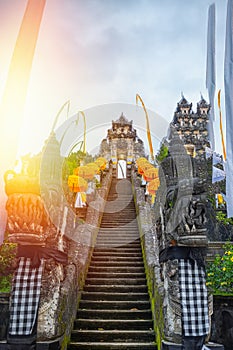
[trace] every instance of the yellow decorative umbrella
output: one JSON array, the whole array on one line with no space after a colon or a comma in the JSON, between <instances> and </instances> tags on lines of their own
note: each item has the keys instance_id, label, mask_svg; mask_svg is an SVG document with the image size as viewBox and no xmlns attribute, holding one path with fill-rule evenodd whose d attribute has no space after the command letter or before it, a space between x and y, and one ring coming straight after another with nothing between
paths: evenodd
<instances>
[{"instance_id":1,"label":"yellow decorative umbrella","mask_svg":"<svg viewBox=\"0 0 233 350\"><path fill-rule=\"evenodd\" d=\"M142 157L141 157L137 159L136 162L138 168L138 172L141 176L142 175L144 171L143 170L143 166L147 166L148 164L151 165L146 158Z\"/></svg>"},{"instance_id":2,"label":"yellow decorative umbrella","mask_svg":"<svg viewBox=\"0 0 233 350\"><path fill-rule=\"evenodd\" d=\"M158 168L151 167L151 168L146 169L143 174L144 177L147 182L149 182L156 178L158 178Z\"/></svg>"},{"instance_id":3,"label":"yellow decorative umbrella","mask_svg":"<svg viewBox=\"0 0 233 350\"><path fill-rule=\"evenodd\" d=\"M141 157L137 159L136 162L137 165L141 163L142 162L148 162L148 161L145 157Z\"/></svg>"},{"instance_id":4,"label":"yellow decorative umbrella","mask_svg":"<svg viewBox=\"0 0 233 350\"><path fill-rule=\"evenodd\" d=\"M88 184L86 180L81 177L77 175L70 175L68 178L68 185L71 191L74 192L85 192L87 190Z\"/></svg>"},{"instance_id":5,"label":"yellow decorative umbrella","mask_svg":"<svg viewBox=\"0 0 233 350\"><path fill-rule=\"evenodd\" d=\"M104 170L106 168L107 160L107 159L103 157L100 157L96 159L95 163L99 166L101 170Z\"/></svg>"},{"instance_id":6,"label":"yellow decorative umbrella","mask_svg":"<svg viewBox=\"0 0 233 350\"><path fill-rule=\"evenodd\" d=\"M100 169L99 165L96 163L92 162L87 164L86 165L86 166L94 170L95 174L98 174Z\"/></svg>"},{"instance_id":7,"label":"yellow decorative umbrella","mask_svg":"<svg viewBox=\"0 0 233 350\"><path fill-rule=\"evenodd\" d=\"M75 176L76 175L77 175L85 179L91 180L91 178L92 180L95 174L95 170L93 168L86 166L80 166L76 168L75 168L73 172Z\"/></svg>"},{"instance_id":8,"label":"yellow decorative umbrella","mask_svg":"<svg viewBox=\"0 0 233 350\"><path fill-rule=\"evenodd\" d=\"M99 157L95 160L97 161L101 161L107 163L107 159L103 157Z\"/></svg>"},{"instance_id":9,"label":"yellow decorative umbrella","mask_svg":"<svg viewBox=\"0 0 233 350\"><path fill-rule=\"evenodd\" d=\"M149 193L149 194L154 195L155 195L158 188L160 184L159 178L156 178L154 179L148 183L147 188L147 189Z\"/></svg>"},{"instance_id":10,"label":"yellow decorative umbrella","mask_svg":"<svg viewBox=\"0 0 233 350\"><path fill-rule=\"evenodd\" d=\"M142 175L144 175L145 171L146 171L151 168L153 168L153 167L149 162L145 162L139 165L138 166L138 173Z\"/></svg>"}]
</instances>

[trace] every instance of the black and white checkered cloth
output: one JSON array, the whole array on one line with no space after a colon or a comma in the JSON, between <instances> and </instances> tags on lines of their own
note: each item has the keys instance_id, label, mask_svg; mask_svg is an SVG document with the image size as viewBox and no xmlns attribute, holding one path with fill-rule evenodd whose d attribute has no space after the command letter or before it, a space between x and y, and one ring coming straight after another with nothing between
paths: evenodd
<instances>
[{"instance_id":1,"label":"black and white checkered cloth","mask_svg":"<svg viewBox=\"0 0 233 350\"><path fill-rule=\"evenodd\" d=\"M186 259L188 260L180 259L179 262L179 283L180 293L182 312L182 320L183 336L200 336L208 334L209 330L209 322L208 301L208 297L206 283L205 272L203 266L198 266L195 260Z\"/></svg>"},{"instance_id":2,"label":"black and white checkered cloth","mask_svg":"<svg viewBox=\"0 0 233 350\"><path fill-rule=\"evenodd\" d=\"M38 308L39 304L40 295L41 283L44 261L45 260L41 259L41 263L39 267L35 268L31 266L31 259L29 258L21 257L18 268L15 273L12 285L11 300L10 311L9 334L12 335L31 335L34 325L36 321Z\"/></svg>"}]
</instances>

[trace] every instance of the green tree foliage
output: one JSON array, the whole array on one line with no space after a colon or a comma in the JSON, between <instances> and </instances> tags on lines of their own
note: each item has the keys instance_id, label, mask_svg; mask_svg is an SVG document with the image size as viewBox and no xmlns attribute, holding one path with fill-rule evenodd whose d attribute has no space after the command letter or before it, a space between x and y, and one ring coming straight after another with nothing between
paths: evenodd
<instances>
[{"instance_id":1,"label":"green tree foliage","mask_svg":"<svg viewBox=\"0 0 233 350\"><path fill-rule=\"evenodd\" d=\"M17 245L13 243L4 242L0 247L0 291L3 292L9 292L10 290L11 282L13 274L13 272L16 266L16 255Z\"/></svg>"},{"instance_id":2,"label":"green tree foliage","mask_svg":"<svg viewBox=\"0 0 233 350\"><path fill-rule=\"evenodd\" d=\"M73 170L78 167L82 163L83 165L93 162L93 156L87 153L85 153L80 150L79 151L70 153L68 157L66 158L65 158L63 166L63 178L65 181L68 177L68 176L73 174Z\"/></svg>"},{"instance_id":3,"label":"green tree foliage","mask_svg":"<svg viewBox=\"0 0 233 350\"><path fill-rule=\"evenodd\" d=\"M156 156L156 159L158 163L161 163L163 159L167 157L168 155L168 147L163 143L162 143L160 148Z\"/></svg>"},{"instance_id":4,"label":"green tree foliage","mask_svg":"<svg viewBox=\"0 0 233 350\"><path fill-rule=\"evenodd\" d=\"M224 246L224 253L222 256L218 254L215 257L214 261L208 265L207 270L207 285L211 292L217 294L233 294L233 245L231 242L227 242Z\"/></svg>"},{"instance_id":5,"label":"green tree foliage","mask_svg":"<svg viewBox=\"0 0 233 350\"><path fill-rule=\"evenodd\" d=\"M226 214L227 213L225 213L221 211L217 211L216 213L216 217L217 221L218 221L224 224L225 225L233 225L233 217L229 218L228 219Z\"/></svg>"}]
</instances>

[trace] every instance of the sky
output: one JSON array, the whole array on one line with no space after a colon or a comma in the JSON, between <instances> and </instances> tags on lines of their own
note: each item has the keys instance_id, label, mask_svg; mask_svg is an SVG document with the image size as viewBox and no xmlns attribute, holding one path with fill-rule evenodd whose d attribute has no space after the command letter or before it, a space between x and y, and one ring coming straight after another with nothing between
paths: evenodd
<instances>
[{"instance_id":1,"label":"sky","mask_svg":"<svg viewBox=\"0 0 233 350\"><path fill-rule=\"evenodd\" d=\"M120 115L119 105L123 107L128 104L134 106L136 93L140 94L147 108L157 113L160 117L150 116L151 133L156 135L160 119L170 122L182 92L195 109L201 93L208 100L205 85L207 23L208 7L214 0L198 0L192 1L180 0L47 0L44 11L32 67L24 113L24 117L20 130L20 140L17 154L38 153L50 133L56 115L66 101L70 100L69 118L81 110L86 113L87 130L90 135L87 145L87 151L91 151L94 147L91 141L95 140L95 147L106 134L104 130L113 119L117 119ZM8 69L15 43L27 2L26 0L0 0L0 97L3 93ZM217 89L223 89L223 73L226 9L227 0L215 0L217 17L216 34ZM65 121L67 114L64 108L59 118L57 127ZM128 114L123 111L128 119L134 119L132 110ZM218 115L215 128L218 134ZM145 126L142 113L141 126ZM92 133L93 129L98 129L96 134ZM142 138L146 134L141 132ZM113 106L112 111L108 106Z\"/></svg>"}]
</instances>

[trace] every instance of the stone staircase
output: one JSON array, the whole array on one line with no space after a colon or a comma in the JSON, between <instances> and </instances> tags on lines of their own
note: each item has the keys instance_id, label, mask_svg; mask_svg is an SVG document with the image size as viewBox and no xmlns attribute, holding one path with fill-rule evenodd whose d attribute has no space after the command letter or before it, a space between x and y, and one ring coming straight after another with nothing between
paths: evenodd
<instances>
[{"instance_id":1,"label":"stone staircase","mask_svg":"<svg viewBox=\"0 0 233 350\"><path fill-rule=\"evenodd\" d=\"M113 178L99 232L81 298L68 350L79 349L123 349L128 350L132 349L145 350L156 349L152 318L144 268L135 209L130 181L126 179L118 180Z\"/></svg>"}]
</instances>

